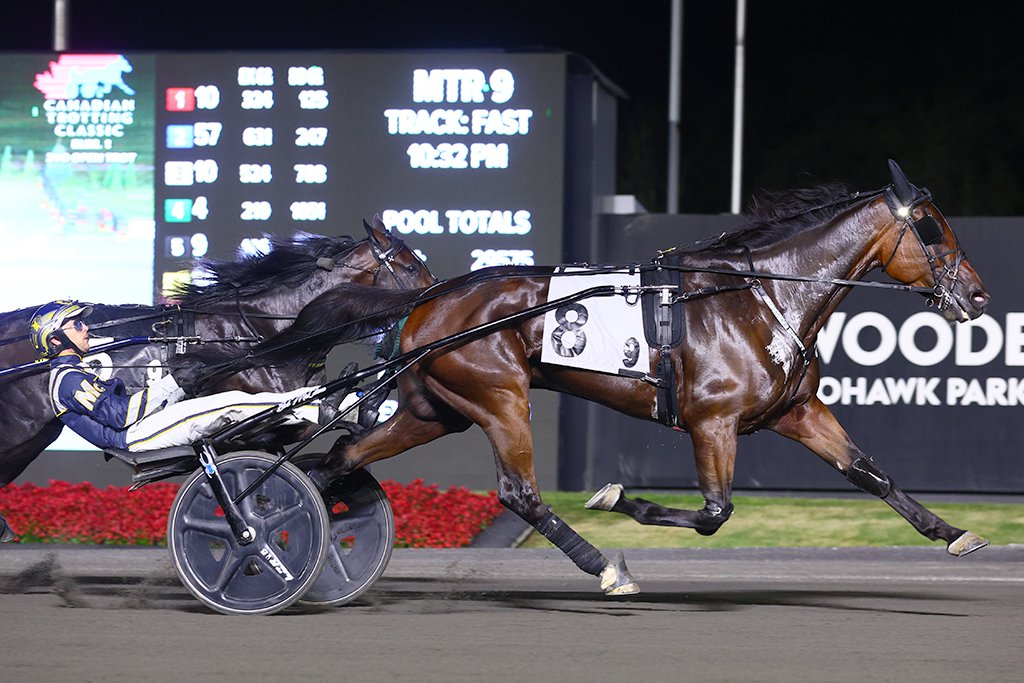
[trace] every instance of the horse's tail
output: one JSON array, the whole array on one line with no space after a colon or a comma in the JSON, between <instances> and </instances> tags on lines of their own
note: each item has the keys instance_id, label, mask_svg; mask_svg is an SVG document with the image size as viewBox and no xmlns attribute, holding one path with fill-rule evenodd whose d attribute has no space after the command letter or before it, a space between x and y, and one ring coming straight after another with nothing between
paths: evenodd
<instances>
[{"instance_id":1,"label":"horse's tail","mask_svg":"<svg viewBox=\"0 0 1024 683\"><path fill-rule=\"evenodd\" d=\"M331 348L340 344L365 340L380 335L412 311L425 289L391 290L351 284L342 284L316 297L300 311L294 323L280 333L254 346L249 355L253 366L272 365L284 363L311 363L324 358Z\"/></svg>"}]
</instances>

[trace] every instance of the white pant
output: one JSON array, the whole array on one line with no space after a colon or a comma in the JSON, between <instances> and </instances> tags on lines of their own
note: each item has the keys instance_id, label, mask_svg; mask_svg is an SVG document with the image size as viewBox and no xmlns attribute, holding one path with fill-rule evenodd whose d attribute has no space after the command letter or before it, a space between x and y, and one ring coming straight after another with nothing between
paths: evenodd
<instances>
[{"instance_id":1,"label":"white pant","mask_svg":"<svg viewBox=\"0 0 1024 683\"><path fill-rule=\"evenodd\" d=\"M308 395L315 387L306 387L289 393L278 393L268 392L253 394L240 391L230 391L178 402L146 417L130 426L126 433L128 450L135 452L186 445L236 422L293 398ZM319 406L314 403L296 407L283 414L287 417L285 424L318 423ZM343 404L351 404L356 398L355 394L349 394Z\"/></svg>"}]
</instances>

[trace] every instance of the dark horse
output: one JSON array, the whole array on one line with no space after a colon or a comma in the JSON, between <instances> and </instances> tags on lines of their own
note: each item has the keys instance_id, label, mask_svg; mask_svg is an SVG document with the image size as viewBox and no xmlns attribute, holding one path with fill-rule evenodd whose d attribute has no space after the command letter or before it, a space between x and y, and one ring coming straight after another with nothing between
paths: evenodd
<instances>
[{"instance_id":1,"label":"dark horse","mask_svg":"<svg viewBox=\"0 0 1024 683\"><path fill-rule=\"evenodd\" d=\"M89 357L124 379L131 392L145 387L148 373L159 377L165 366L172 371L183 363L215 364L232 357L244 356L261 338L273 336L291 324L300 309L321 293L346 282L384 288L422 288L436 281L425 266L399 239L391 237L377 217L373 226L365 225L367 237L359 242L349 237L298 235L290 239L274 239L270 253L230 262L208 261L200 264L208 273L205 282L184 287L175 306L96 306L89 320L91 336L97 337L161 336L196 336L204 342L199 349L178 355L174 343L140 345L112 351L100 359ZM0 379L0 487L12 482L59 434L63 424L55 418L47 396L46 364ZM261 367L209 382L202 393L238 389L246 391L281 391L325 382L324 355L294 363L285 358L273 368ZM32 307L0 315L0 370L32 361L36 357L27 339L28 321L36 308Z\"/></svg>"},{"instance_id":2,"label":"dark horse","mask_svg":"<svg viewBox=\"0 0 1024 683\"><path fill-rule=\"evenodd\" d=\"M704 535L714 534L733 512L731 497L737 436L766 428L802 443L859 488L884 500L928 539L946 541L948 553L961 556L988 543L977 535L951 526L904 493L851 439L816 394L820 370L813 353L816 335L855 282L877 268L899 283L891 287L924 293L949 321L962 322L981 316L990 298L928 191L914 187L891 161L892 184L878 191L852 194L833 185L778 195L755 207L750 224L742 231L682 251L680 297L685 299L685 342L671 351L678 408L674 425L690 433L704 505L700 510L679 510L624 496L620 485L607 485L587 506L627 514L643 524L689 527ZM320 468L327 480L478 423L492 444L497 467L499 499L567 554L583 571L599 576L606 593L629 593L638 590L619 559L610 561L549 510L540 497L534 471L528 391L533 386L585 397L643 420L658 419L657 388L647 381L541 363L543 316L528 313L457 343L438 348L399 376L400 408L392 419L367 432L339 439ZM414 294L391 292L380 305L395 306L403 296L410 312L400 338L403 353L464 330L547 303L551 270L502 268L475 273L440 284L417 303ZM308 332L365 315L375 293L361 297L349 287L342 298L329 292L313 302L295 323ZM664 253L649 268L670 269ZM652 348L650 371L658 366L661 352Z\"/></svg>"}]
</instances>

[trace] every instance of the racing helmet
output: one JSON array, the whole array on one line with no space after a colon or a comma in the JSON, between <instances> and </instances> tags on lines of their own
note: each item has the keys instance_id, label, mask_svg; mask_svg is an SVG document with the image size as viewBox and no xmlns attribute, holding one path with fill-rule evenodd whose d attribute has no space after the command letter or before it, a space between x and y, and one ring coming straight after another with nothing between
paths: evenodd
<instances>
[{"instance_id":1,"label":"racing helmet","mask_svg":"<svg viewBox=\"0 0 1024 683\"><path fill-rule=\"evenodd\" d=\"M89 304L68 300L58 300L43 305L35 311L30 322L29 339L36 352L43 358L49 357L55 350L52 345L52 339L57 338L67 345L68 341L62 330L65 323L75 318L84 318L92 312L93 307Z\"/></svg>"}]
</instances>

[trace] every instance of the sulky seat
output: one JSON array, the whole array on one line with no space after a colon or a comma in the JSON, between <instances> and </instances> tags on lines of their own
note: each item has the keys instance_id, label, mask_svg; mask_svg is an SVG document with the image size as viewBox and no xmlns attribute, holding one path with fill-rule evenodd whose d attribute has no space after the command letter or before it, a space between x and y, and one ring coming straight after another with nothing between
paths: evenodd
<instances>
[{"instance_id":1,"label":"sulky seat","mask_svg":"<svg viewBox=\"0 0 1024 683\"><path fill-rule=\"evenodd\" d=\"M106 460L115 459L128 465L134 469L132 490L150 482L178 475L190 473L198 467L198 457L193 446L174 446L150 451L132 452L127 450L108 448L103 451Z\"/></svg>"}]
</instances>

